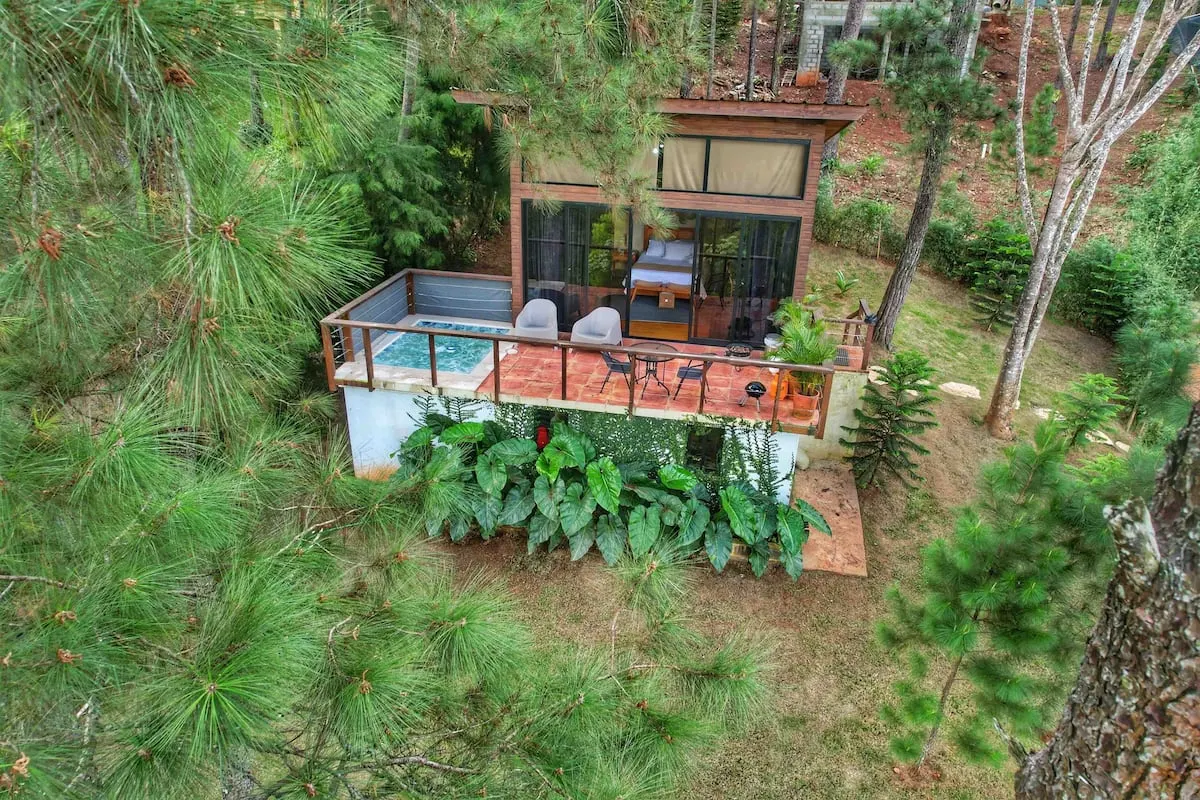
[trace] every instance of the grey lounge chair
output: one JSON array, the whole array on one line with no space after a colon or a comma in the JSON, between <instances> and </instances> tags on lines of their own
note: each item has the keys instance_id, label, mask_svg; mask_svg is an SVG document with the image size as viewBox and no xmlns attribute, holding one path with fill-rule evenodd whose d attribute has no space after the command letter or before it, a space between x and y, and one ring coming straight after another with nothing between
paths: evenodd
<instances>
[{"instance_id":1,"label":"grey lounge chair","mask_svg":"<svg viewBox=\"0 0 1200 800\"><path fill-rule=\"evenodd\" d=\"M551 300L545 299L534 299L526 303L516 320L511 333L518 336L546 339L553 341L558 341L558 315L557 308Z\"/></svg>"},{"instance_id":2,"label":"grey lounge chair","mask_svg":"<svg viewBox=\"0 0 1200 800\"><path fill-rule=\"evenodd\" d=\"M622 340L620 312L612 308L602 307L597 308L574 324L571 335L571 342L575 343L620 345Z\"/></svg>"}]
</instances>

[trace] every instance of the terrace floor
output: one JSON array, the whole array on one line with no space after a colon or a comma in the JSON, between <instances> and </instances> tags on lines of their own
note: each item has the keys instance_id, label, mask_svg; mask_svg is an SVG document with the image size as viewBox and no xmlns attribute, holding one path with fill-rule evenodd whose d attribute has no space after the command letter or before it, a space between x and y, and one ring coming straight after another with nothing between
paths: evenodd
<instances>
[{"instance_id":1,"label":"terrace floor","mask_svg":"<svg viewBox=\"0 0 1200 800\"><path fill-rule=\"evenodd\" d=\"M602 407L610 412L628 409L630 388L625 374L611 373L599 353L570 351L567 358L565 399L562 390L562 351L557 346L520 343L500 363L501 397L556 404L567 402L583 408ZM699 380L679 380L678 370L689 365L688 355L701 353L724 355L725 348L683 343L672 343L679 355L656 365L637 362L633 401L638 412L667 417L695 415L699 412L700 384ZM708 370L704 401L704 414L767 422L772 419L773 405L769 394L757 402L746 394L745 387L752 382L758 382L769 389L776 377L769 368L714 364ZM816 410L793 407L793 398L779 400L778 421L785 429L805 429L816 426L819 421ZM483 395L492 391L495 379L490 374L478 384L477 391ZM622 345L630 347L657 343L625 338ZM851 370L860 367L861 354L851 353ZM655 368L658 377L648 373L648 368Z\"/></svg>"}]
</instances>

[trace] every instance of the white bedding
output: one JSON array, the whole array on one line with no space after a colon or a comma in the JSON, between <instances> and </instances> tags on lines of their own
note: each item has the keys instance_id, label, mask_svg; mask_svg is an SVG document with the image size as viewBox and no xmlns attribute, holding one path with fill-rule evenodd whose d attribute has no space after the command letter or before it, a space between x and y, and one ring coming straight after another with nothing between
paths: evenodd
<instances>
[{"instance_id":1,"label":"white bedding","mask_svg":"<svg viewBox=\"0 0 1200 800\"><path fill-rule=\"evenodd\" d=\"M686 272L675 269L660 269L635 265L631 271L632 280L636 282L641 281L656 284L665 284L684 287L691 287L692 281L690 266Z\"/></svg>"}]
</instances>

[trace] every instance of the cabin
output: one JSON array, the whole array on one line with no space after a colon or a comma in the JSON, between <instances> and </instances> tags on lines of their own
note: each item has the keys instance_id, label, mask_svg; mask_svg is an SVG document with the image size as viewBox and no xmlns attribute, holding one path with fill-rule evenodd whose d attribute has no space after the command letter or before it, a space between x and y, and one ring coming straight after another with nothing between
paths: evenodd
<instances>
[{"instance_id":1,"label":"cabin","mask_svg":"<svg viewBox=\"0 0 1200 800\"><path fill-rule=\"evenodd\" d=\"M355 468L359 475L381 475L394 467L392 456L432 397L478 402L484 418L506 403L557 411L582 411L677 420L729 431L748 424L767 427L777 439L781 469L841 455L840 432L852 422L869 366L872 316L862 302L841 318L824 320L837 355L824 364L788 364L770 356L779 336L771 317L784 299L804 297L823 143L864 114L865 107L669 98L658 104L672 131L647 152L639 168L674 221L670 230L658 229L630 207L614 205L597 179L570 158L535 165L515 157L511 165L511 273L504 276L406 269L321 320L328 388L343 392ZM455 91L458 103L504 105L504 98L486 93ZM798 378L805 391L788 390Z\"/></svg>"}]
</instances>

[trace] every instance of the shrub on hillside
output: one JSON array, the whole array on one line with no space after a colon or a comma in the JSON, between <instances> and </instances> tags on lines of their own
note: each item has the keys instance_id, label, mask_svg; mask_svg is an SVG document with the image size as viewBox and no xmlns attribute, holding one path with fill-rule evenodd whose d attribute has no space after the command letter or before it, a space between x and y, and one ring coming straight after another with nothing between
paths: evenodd
<instances>
[{"instance_id":1,"label":"shrub on hillside","mask_svg":"<svg viewBox=\"0 0 1200 800\"><path fill-rule=\"evenodd\" d=\"M969 230L957 222L949 219L937 219L931 221L925 240L922 256L922 260L936 272L952 279L961 280L965 274L966 264L966 246Z\"/></svg>"},{"instance_id":2,"label":"shrub on hillside","mask_svg":"<svg viewBox=\"0 0 1200 800\"><path fill-rule=\"evenodd\" d=\"M1144 272L1130 255L1117 249L1107 238L1101 237L1088 241L1084 248L1070 252L1064 264L1061 278L1053 298L1052 310L1060 319L1110 339L1130 315L1132 298L1138 285L1144 280Z\"/></svg>"},{"instance_id":3,"label":"shrub on hillside","mask_svg":"<svg viewBox=\"0 0 1200 800\"><path fill-rule=\"evenodd\" d=\"M989 331L998 324L1009 324L1017 301L1025 286L1032 257L1028 237L1010 222L998 218L992 220L968 242L966 250L966 266L972 293L971 302L980 323Z\"/></svg>"}]
</instances>

